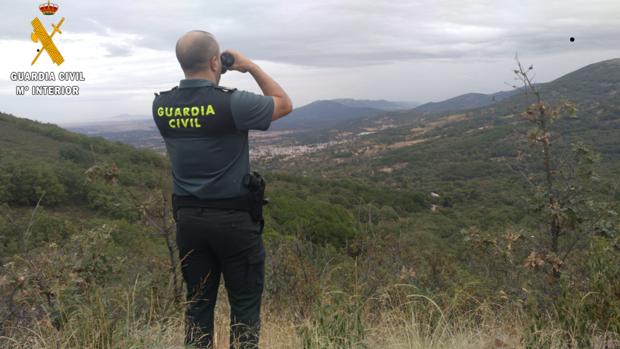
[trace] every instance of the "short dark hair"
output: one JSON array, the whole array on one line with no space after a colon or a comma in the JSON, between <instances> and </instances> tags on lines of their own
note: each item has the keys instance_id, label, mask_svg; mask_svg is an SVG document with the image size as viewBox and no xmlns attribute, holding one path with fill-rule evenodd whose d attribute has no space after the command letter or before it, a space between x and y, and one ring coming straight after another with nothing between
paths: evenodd
<instances>
[{"instance_id":1,"label":"short dark hair","mask_svg":"<svg viewBox=\"0 0 620 349\"><path fill-rule=\"evenodd\" d=\"M205 31L199 30L195 30L187 33L178 40L176 46L176 56L184 72L188 72L193 73L209 69L209 63L211 59L219 54L219 46L213 35Z\"/></svg>"}]
</instances>

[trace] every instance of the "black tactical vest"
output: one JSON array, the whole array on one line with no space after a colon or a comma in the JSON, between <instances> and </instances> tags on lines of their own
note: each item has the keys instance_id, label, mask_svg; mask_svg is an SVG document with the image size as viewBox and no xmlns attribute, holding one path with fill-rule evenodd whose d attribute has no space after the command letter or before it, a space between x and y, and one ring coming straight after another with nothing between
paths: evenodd
<instances>
[{"instance_id":1,"label":"black tactical vest","mask_svg":"<svg viewBox=\"0 0 620 349\"><path fill-rule=\"evenodd\" d=\"M153 117L162 137L181 138L190 138L207 136L214 137L237 133L231 112L230 101L232 90L217 86L204 86L196 88L174 88L156 95L153 105Z\"/></svg>"},{"instance_id":2,"label":"black tactical vest","mask_svg":"<svg viewBox=\"0 0 620 349\"><path fill-rule=\"evenodd\" d=\"M243 176L250 172L249 157L248 132L237 129L231 111L231 97L234 90L212 85L203 85L195 87L179 87L156 95L153 104L153 118L165 142L172 168L173 192L177 195L191 195L201 199L214 199L236 197L245 195L249 192L242 182Z\"/></svg>"}]
</instances>

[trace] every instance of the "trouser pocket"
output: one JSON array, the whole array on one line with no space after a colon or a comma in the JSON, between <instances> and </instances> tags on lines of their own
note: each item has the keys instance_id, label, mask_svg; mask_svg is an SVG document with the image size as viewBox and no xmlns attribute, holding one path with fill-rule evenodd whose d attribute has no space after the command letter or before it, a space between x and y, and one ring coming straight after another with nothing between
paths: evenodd
<instances>
[{"instance_id":1,"label":"trouser pocket","mask_svg":"<svg viewBox=\"0 0 620 349\"><path fill-rule=\"evenodd\" d=\"M246 281L247 289L248 293L262 293L264 285L264 278L265 274L264 270L265 266L265 251L262 247L260 250L255 253L248 256L247 261L247 266Z\"/></svg>"}]
</instances>

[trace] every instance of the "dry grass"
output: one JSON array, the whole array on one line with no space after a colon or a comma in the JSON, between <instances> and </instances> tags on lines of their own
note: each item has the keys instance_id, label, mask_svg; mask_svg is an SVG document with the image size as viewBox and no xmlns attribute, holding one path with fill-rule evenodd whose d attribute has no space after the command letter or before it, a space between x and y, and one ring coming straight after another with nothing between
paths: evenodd
<instances>
[{"instance_id":1,"label":"dry grass","mask_svg":"<svg viewBox=\"0 0 620 349\"><path fill-rule=\"evenodd\" d=\"M320 327L331 325L309 317L301 321L293 319L293 311L286 313L272 311L268 303L263 308L261 338L261 347L272 349L306 348L311 349L373 348L390 349L436 349L459 348L469 349L526 348L523 342L527 321L525 315L508 311L499 315L490 310L480 310L468 318L463 314L448 314L427 297L420 296L422 303L429 306L426 311L404 305L386 307L373 314L373 306L364 309L363 324L364 331L363 339L344 345L325 333L335 333ZM18 328L10 337L0 337L0 348L15 349L86 349L131 349L177 349L186 348L183 344L184 327L182 310L172 311L172 316L166 317L154 313L153 308L137 316L134 303L142 303L129 291L126 298L118 301L115 316L111 316L109 311L95 304L89 304L67 318L61 330L57 330L47 317L25 328ZM220 293L216 315L216 349L228 349L229 308L223 288ZM543 347L551 349L568 348L566 331L555 330L551 326L537 333L535 341L527 347ZM620 342L593 335L593 348L608 349L620 348ZM430 321L429 312L434 312L436 321ZM301 327L307 329L303 338Z\"/></svg>"},{"instance_id":2,"label":"dry grass","mask_svg":"<svg viewBox=\"0 0 620 349\"><path fill-rule=\"evenodd\" d=\"M368 327L365 342L351 348L420 349L438 349L457 348L470 349L503 348L525 348L520 342L520 325L518 321L512 324L482 323L478 326L467 326L457 327L439 324L436 328L429 329L417 322L414 313L408 319L399 314L384 314L381 321ZM82 342L80 346L72 342L84 326L97 326L97 322L89 323L73 323L62 332L56 331L48 324L43 323L25 331L29 334L27 341L0 337L0 347L14 349L83 348L128 348L177 349L186 348L183 344L183 318L180 316L150 323L138 321L132 323L115 335L113 342L108 345ZM278 349L303 348L302 339L299 335L296 326L284 316L270 313L267 309L263 315L263 328L261 334L261 348ZM228 324L226 307L219 307L217 318L216 349L228 349ZM317 349L343 348L320 338L315 338L315 345L308 348ZM597 348L619 348L618 343L609 341L605 343L599 340ZM567 347L558 341L551 341L550 349L558 349ZM561 337L559 333L550 331L540 334L546 337Z\"/></svg>"}]
</instances>

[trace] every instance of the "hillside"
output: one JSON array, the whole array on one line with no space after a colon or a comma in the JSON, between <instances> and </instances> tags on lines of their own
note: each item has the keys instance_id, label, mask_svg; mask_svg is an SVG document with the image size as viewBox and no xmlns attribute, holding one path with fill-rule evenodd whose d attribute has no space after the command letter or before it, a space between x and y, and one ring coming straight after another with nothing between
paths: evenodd
<instances>
[{"instance_id":1,"label":"hillside","mask_svg":"<svg viewBox=\"0 0 620 349\"><path fill-rule=\"evenodd\" d=\"M0 138L3 150L0 154L0 200L11 207L27 210L38 203L51 212L58 211L61 216L74 209L79 210L88 219L96 215L112 219L123 219L136 224L140 221L140 201L163 190L169 192L171 180L166 158L150 150L134 148L119 142L111 142L99 137L91 137L68 131L52 124L42 123L0 113ZM331 218L321 217L320 209L333 207L316 196L316 200L309 198L308 203L317 202L317 217L303 213L311 221L321 222L322 228L311 228L327 239L327 229L333 230ZM284 201L295 198L297 191L294 187L281 191L279 183L286 188L288 181L297 182L296 178L280 177L274 173L274 178L280 178L271 187L274 196L282 196ZM356 230L350 226L342 226L342 236L336 235L328 239L336 242ZM348 222L351 213L337 206L328 210L335 217L344 213ZM279 215L281 210L292 208L277 203L272 206L274 214ZM284 226L293 224L287 220L295 217L288 217L282 221L275 220ZM368 187L366 196L372 197L374 189ZM352 196L360 188L352 189L348 196ZM333 186L316 183L317 188ZM268 230L277 230L277 224L273 224ZM323 194L328 196L333 195L327 190ZM78 218L66 215L65 219ZM337 220L332 223L340 225Z\"/></svg>"},{"instance_id":2,"label":"hillside","mask_svg":"<svg viewBox=\"0 0 620 349\"><path fill-rule=\"evenodd\" d=\"M352 121L346 129L364 131L362 135L306 155L264 161L263 166L271 169L299 173L310 177L355 179L371 185L381 184L400 190L415 190L423 193L438 192L449 206L445 214L457 214L467 216L494 217L491 221L510 214L512 223L527 217L519 215L513 198L525 195L526 184L520 174L511 169L520 153L532 150L527 144L527 133L531 127L519 115L526 105L523 95L515 95L490 106L458 112L422 113L417 110L389 112L357 124ZM552 124L557 152L570 154L570 143L582 142L600 153L602 160L596 165L602 181L603 193L610 193L613 200L620 201L620 196L614 174L620 173L620 100L615 97L620 89L619 59L593 64L561 77L551 82L538 85L543 96L553 103L568 99L577 105L576 116L562 119Z\"/></svg>"},{"instance_id":3,"label":"hillside","mask_svg":"<svg viewBox=\"0 0 620 349\"><path fill-rule=\"evenodd\" d=\"M21 342L30 348L46 347L37 340L50 336L55 324L68 329L55 332L70 347L101 347L98 324L112 320L121 326L142 331L143 321L123 322L127 319L140 318L144 313L119 304L131 292L131 298L152 307L150 325L180 326L166 322L181 317L182 309L174 300L180 290L178 269L171 275L169 259L174 257L174 231L169 210L163 205L162 198L168 197L170 179L165 159L153 152L66 131L54 125L41 123L0 113L0 134L3 150L0 154L0 252L0 336L13 339L7 345ZM352 268L354 261L349 246L354 239L360 243L368 237L361 236L380 224L407 226L407 219L398 219L427 210L424 195L416 192L404 192L348 181L307 180L297 175L266 173L271 204L267 206L265 238L270 257L265 299L266 308L279 323L291 321L296 326L306 322L309 330L315 328L321 331L331 327L312 323L316 317L311 312L331 296L329 287L348 287L352 281L319 274L326 262L341 268ZM105 334L106 341L126 343L129 338L115 329ZM378 268L367 276L396 281L399 274L386 274ZM304 314L303 318L292 318L283 310L294 306ZM41 320L50 325L37 328L38 336L29 336L30 326ZM289 339L295 342L316 337L296 335ZM71 337L75 331L83 333L84 337ZM372 206L371 222L365 211ZM50 293L59 298L48 302ZM120 309L125 309L129 312L119 317ZM377 286L368 284L368 291Z\"/></svg>"},{"instance_id":4,"label":"hillside","mask_svg":"<svg viewBox=\"0 0 620 349\"><path fill-rule=\"evenodd\" d=\"M536 150L526 145L529 126L519 117L524 97L515 95L493 105L460 112L434 113L392 110L365 121L373 130L307 154L252 163L268 180L265 239L267 252L263 343L273 348L456 347L602 347L614 344L619 332L620 224L617 213L620 208L617 174L620 170L620 121L616 94L619 88L618 59L594 64L539 87L554 102L570 96L579 107L578 118L562 118L551 125L558 151L577 140L590 145L602 155L572 168L589 179L569 188L568 206L561 206L562 250L574 250L558 256L540 248L548 242L549 209L544 196L528 185L541 173ZM170 175L166 158L152 151L75 133L54 126L0 113L0 308L0 348L47 348L51 342L67 348L180 348L183 317L182 288L169 203ZM227 307L217 307L219 347L226 347ZM512 167L520 157L531 167L520 173ZM556 267L561 271L561 283L552 281ZM222 288L218 299L226 299Z\"/></svg>"},{"instance_id":5,"label":"hillside","mask_svg":"<svg viewBox=\"0 0 620 349\"><path fill-rule=\"evenodd\" d=\"M514 95L491 106L454 112L432 113L422 113L417 110L385 113L372 119L367 119L357 124L351 122L347 129L367 130L367 135L303 160L319 173L330 175L340 173L351 163L351 170L347 175L356 173L375 174L383 168L393 176L399 173L413 175L420 171L428 172L417 178L435 178L424 165L425 160L432 159L435 167L445 162L445 168L436 168L432 171L446 174L460 172L458 164L462 164L466 174L470 172L473 159L481 161L479 168L488 169L488 160L514 156L517 150L515 140L519 133L524 133L528 127L518 114L525 108L526 102L523 95ZM553 104L566 100L576 104L577 110L575 117L562 120L554 124L553 128L563 137L565 143L578 139L592 145L608 159L619 159L620 139L617 135L620 127L620 102L616 96L620 90L620 59L593 64L561 77L551 82L538 85L543 97ZM332 164L334 170L326 172L327 164ZM363 166L365 170L359 172L359 166ZM320 166L316 167L313 160Z\"/></svg>"}]
</instances>

